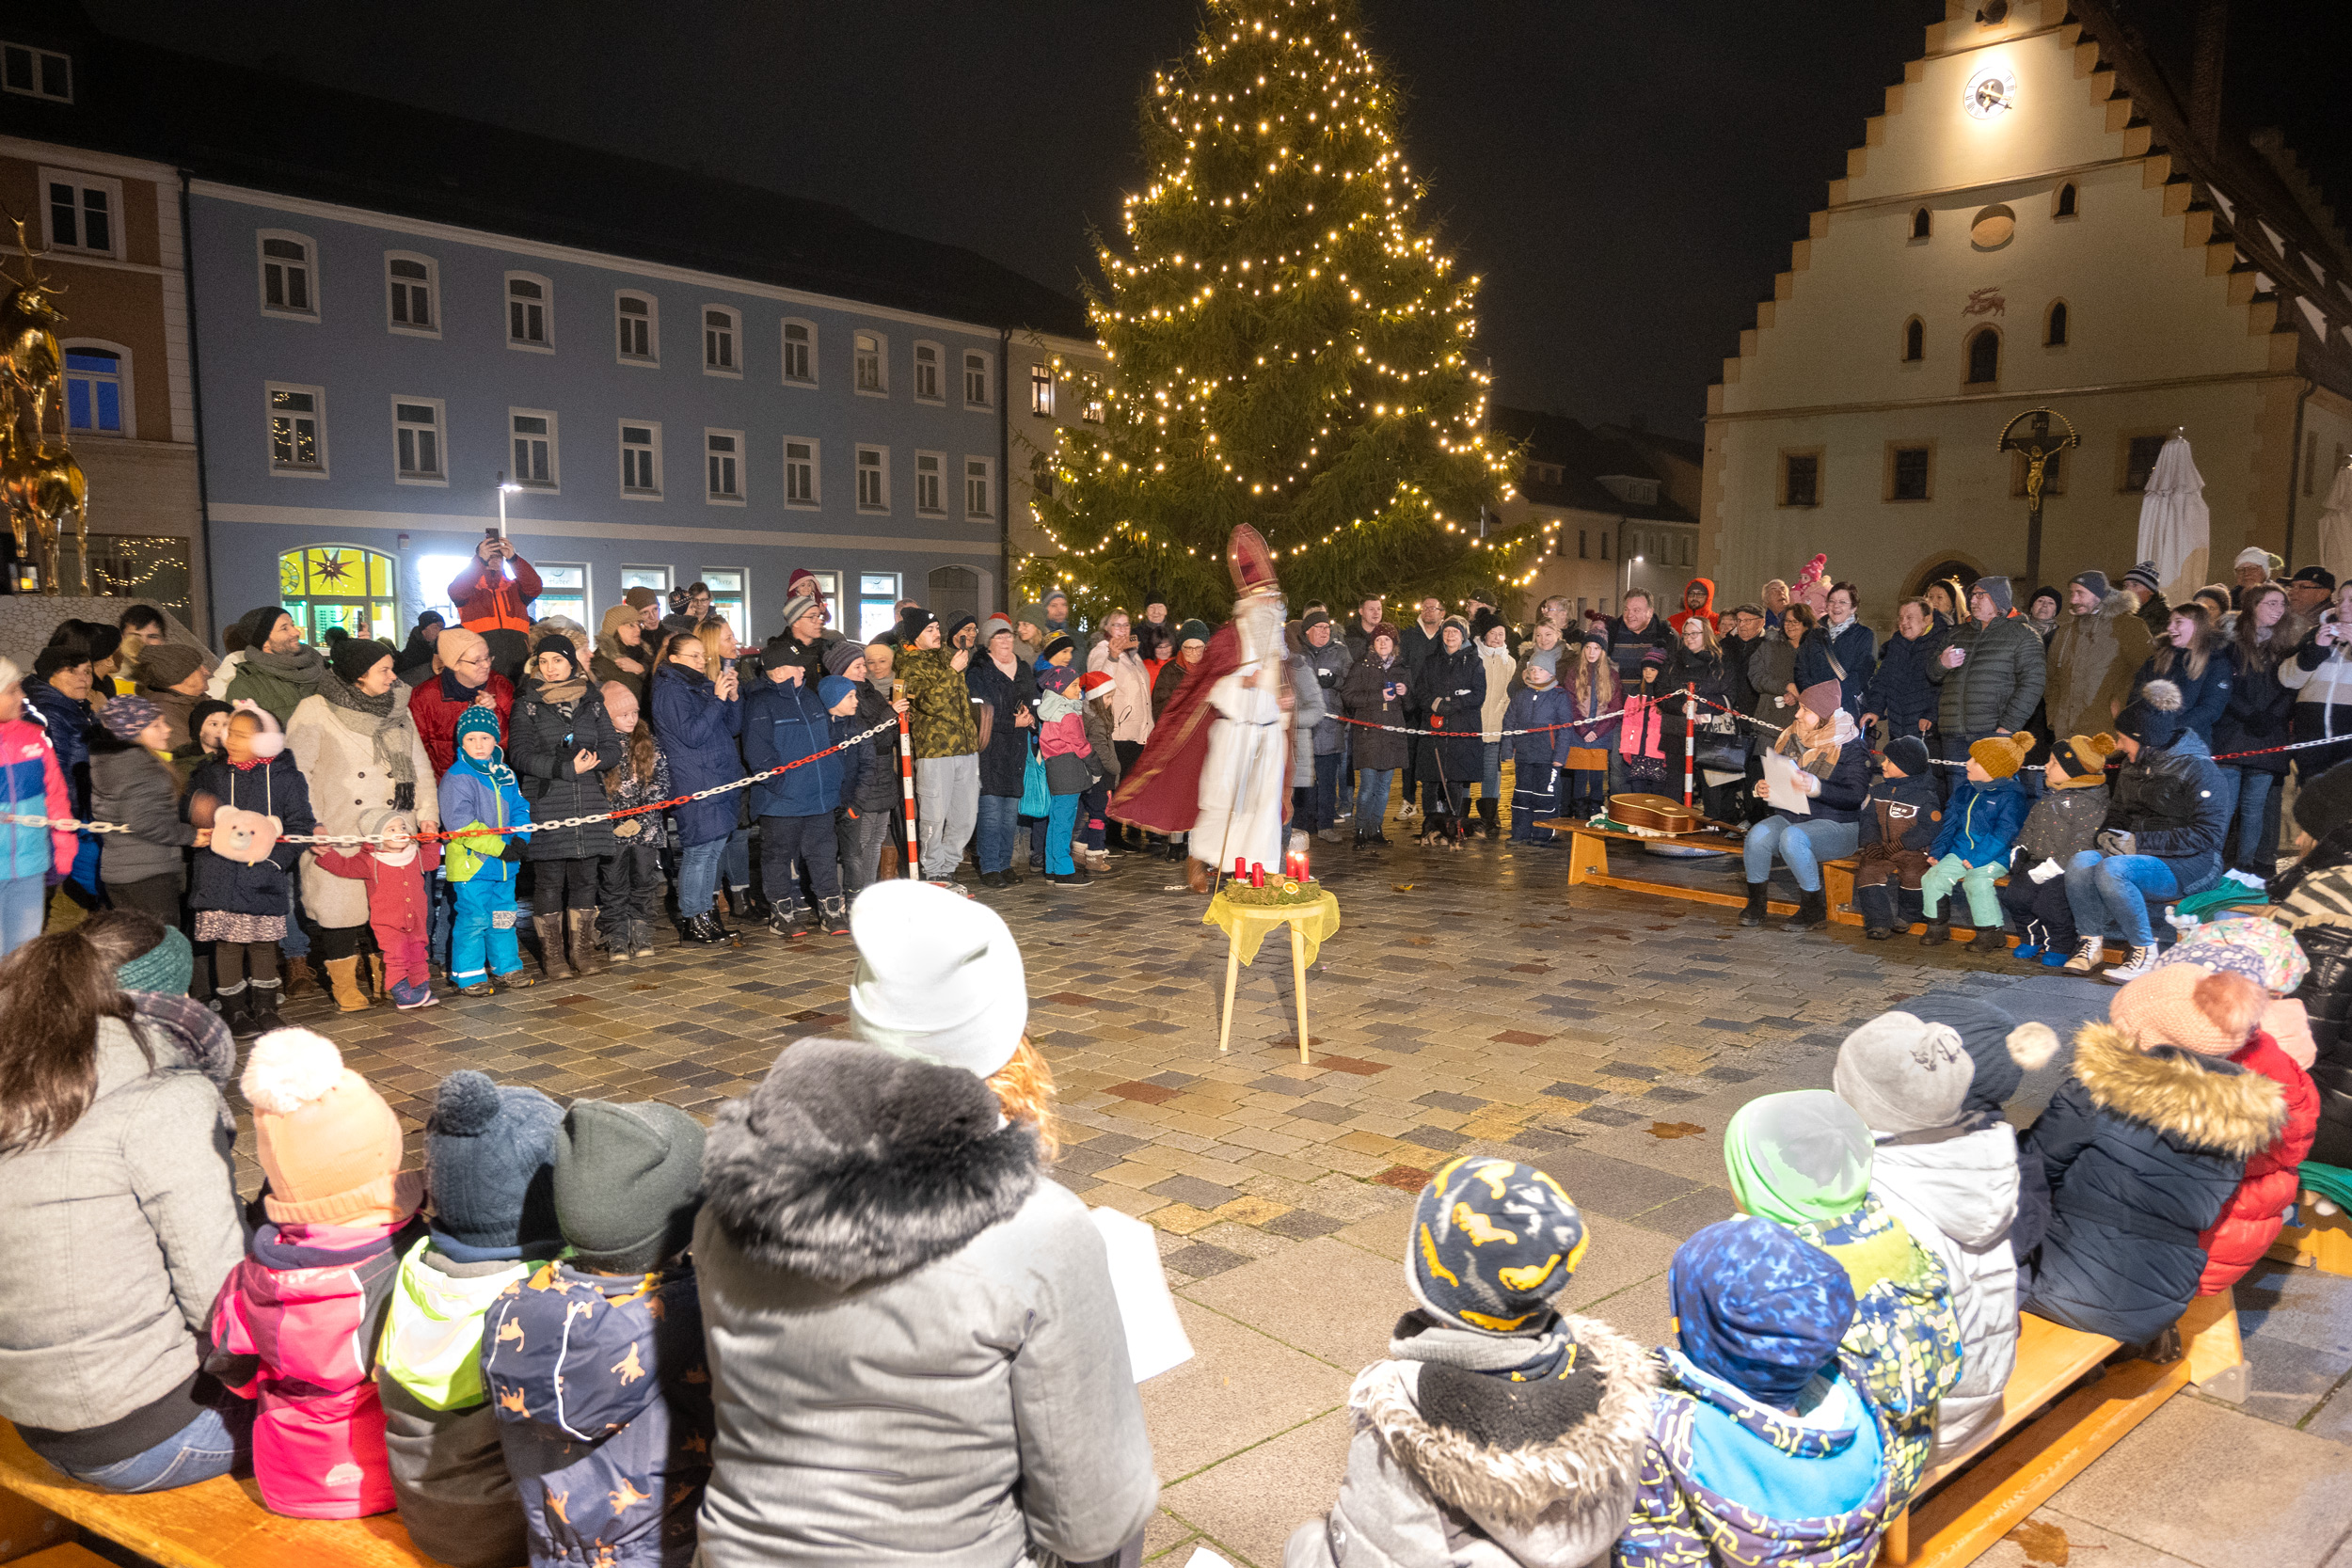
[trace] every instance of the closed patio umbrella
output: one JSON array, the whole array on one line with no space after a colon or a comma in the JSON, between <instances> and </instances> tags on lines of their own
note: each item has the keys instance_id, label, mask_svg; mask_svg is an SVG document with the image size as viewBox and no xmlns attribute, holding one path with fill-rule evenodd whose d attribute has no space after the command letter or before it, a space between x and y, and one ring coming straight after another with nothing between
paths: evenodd
<instances>
[{"instance_id":1,"label":"closed patio umbrella","mask_svg":"<svg viewBox=\"0 0 2352 1568\"><path fill-rule=\"evenodd\" d=\"M2210 543L2210 512L2202 494L2203 485L2185 436L2177 433L2164 444L2143 495L2137 546L2137 559L2155 562L2160 585L2169 604L2185 603L2205 582Z\"/></svg>"},{"instance_id":2,"label":"closed patio umbrella","mask_svg":"<svg viewBox=\"0 0 2352 1568\"><path fill-rule=\"evenodd\" d=\"M2317 542L2320 563L2342 580L2352 574L2352 465L2337 471L2324 507L2317 519Z\"/></svg>"}]
</instances>

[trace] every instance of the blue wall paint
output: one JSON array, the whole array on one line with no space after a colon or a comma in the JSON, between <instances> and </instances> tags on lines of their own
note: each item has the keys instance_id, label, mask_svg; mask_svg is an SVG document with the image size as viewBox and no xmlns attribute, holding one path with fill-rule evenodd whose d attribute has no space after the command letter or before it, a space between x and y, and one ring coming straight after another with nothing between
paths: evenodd
<instances>
[{"instance_id":1,"label":"blue wall paint","mask_svg":"<svg viewBox=\"0 0 2352 1568\"><path fill-rule=\"evenodd\" d=\"M511 468L510 407L556 413L560 491L510 495L509 530L525 557L590 566L590 618L618 600L622 564L669 565L680 585L713 568L747 569L754 637L782 630L780 608L792 567L836 572L853 600L859 572L899 572L906 594L922 598L932 568L957 564L981 573L985 610L1002 602L999 517L964 519L964 459L991 463L993 513L1003 511L997 333L783 301L346 220L197 194L190 202L213 568L224 622L273 594L279 551L342 542L389 552L403 563L403 621L444 594L417 580L420 558L466 554L496 515L495 473ZM327 478L272 473L265 386L273 381L322 388ZM317 321L290 320L262 311L257 236L263 230L295 232L310 241ZM441 399L444 486L397 482L392 408L395 398ZM425 256L437 264L437 339L398 333L389 327L387 252ZM506 274L532 273L551 284L550 354L507 346ZM662 499L623 498L618 429L626 419L660 425ZM625 290L659 301L659 367L619 362L614 296ZM705 500L705 429L740 431L741 506ZM815 437L821 464L818 509L785 506L785 437ZM703 316L708 305L738 311L737 379L704 373ZM860 443L888 448L889 515L856 510L853 451ZM781 325L789 316L815 324L817 387L783 383ZM863 328L886 341L887 398L853 391L852 339ZM945 517L916 514L916 451L942 452ZM914 400L915 341L939 344L942 406ZM964 407L961 363L967 349L989 355L991 407ZM251 521L257 509L310 509L296 523ZM835 536L848 544L780 543L761 533ZM1018 377L1030 356L1015 343Z\"/></svg>"}]
</instances>

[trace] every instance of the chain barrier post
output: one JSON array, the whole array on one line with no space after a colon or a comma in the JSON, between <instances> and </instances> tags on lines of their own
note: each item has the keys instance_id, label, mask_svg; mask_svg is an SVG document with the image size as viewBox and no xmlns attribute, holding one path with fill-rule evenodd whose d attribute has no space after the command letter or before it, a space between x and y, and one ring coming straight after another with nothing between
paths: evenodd
<instances>
[{"instance_id":1,"label":"chain barrier post","mask_svg":"<svg viewBox=\"0 0 2352 1568\"><path fill-rule=\"evenodd\" d=\"M1692 806L1694 798L1693 782L1695 718L1696 703L1685 702L1686 729L1683 803L1686 807Z\"/></svg>"},{"instance_id":2,"label":"chain barrier post","mask_svg":"<svg viewBox=\"0 0 2352 1568\"><path fill-rule=\"evenodd\" d=\"M909 714L901 712L898 716L906 849L907 876L912 879L920 880L919 836L911 739L911 720Z\"/></svg>"}]
</instances>

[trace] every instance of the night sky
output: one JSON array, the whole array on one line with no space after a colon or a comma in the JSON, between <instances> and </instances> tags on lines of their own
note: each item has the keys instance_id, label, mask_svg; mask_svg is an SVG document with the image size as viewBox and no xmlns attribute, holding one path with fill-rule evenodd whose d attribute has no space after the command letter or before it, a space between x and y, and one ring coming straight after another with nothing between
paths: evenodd
<instances>
[{"instance_id":1,"label":"night sky","mask_svg":"<svg viewBox=\"0 0 2352 1568\"><path fill-rule=\"evenodd\" d=\"M854 0L850 3L498 4L413 0L396 8L322 6L311 0L85 0L95 23L117 33L838 203L882 226L968 246L1073 295L1092 269L1091 228L1115 229L1120 193L1142 183L1134 109L1152 65L1188 54L1199 13L1193 0ZM1864 126L1943 9L1942 0L1840 0L1814 6L1713 0L1629 6L1621 0L1362 0L1369 41L1408 90L1403 135L1409 163L1431 187L1424 211L1485 283L1480 339L1502 402L1696 437L1710 383ZM2259 58L2250 47L2233 57L2233 77Z\"/></svg>"}]
</instances>

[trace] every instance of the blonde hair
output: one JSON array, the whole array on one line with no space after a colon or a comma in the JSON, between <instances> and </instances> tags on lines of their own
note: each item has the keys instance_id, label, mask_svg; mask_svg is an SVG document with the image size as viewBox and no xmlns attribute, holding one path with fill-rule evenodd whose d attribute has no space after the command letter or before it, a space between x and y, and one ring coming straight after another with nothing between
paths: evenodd
<instances>
[{"instance_id":1,"label":"blonde hair","mask_svg":"<svg viewBox=\"0 0 2352 1568\"><path fill-rule=\"evenodd\" d=\"M1025 1033L1008 1064L986 1080L1008 1120L1029 1122L1036 1129L1041 1159L1049 1164L1057 1157L1060 1146L1057 1116L1053 1106L1057 1091L1049 1065Z\"/></svg>"},{"instance_id":2,"label":"blonde hair","mask_svg":"<svg viewBox=\"0 0 2352 1568\"><path fill-rule=\"evenodd\" d=\"M732 626L723 620L715 619L704 623L696 628L694 634L704 648L707 664L707 673L715 676L723 666L723 657L721 653L722 640L732 635ZM739 641L738 655L742 651Z\"/></svg>"}]
</instances>

